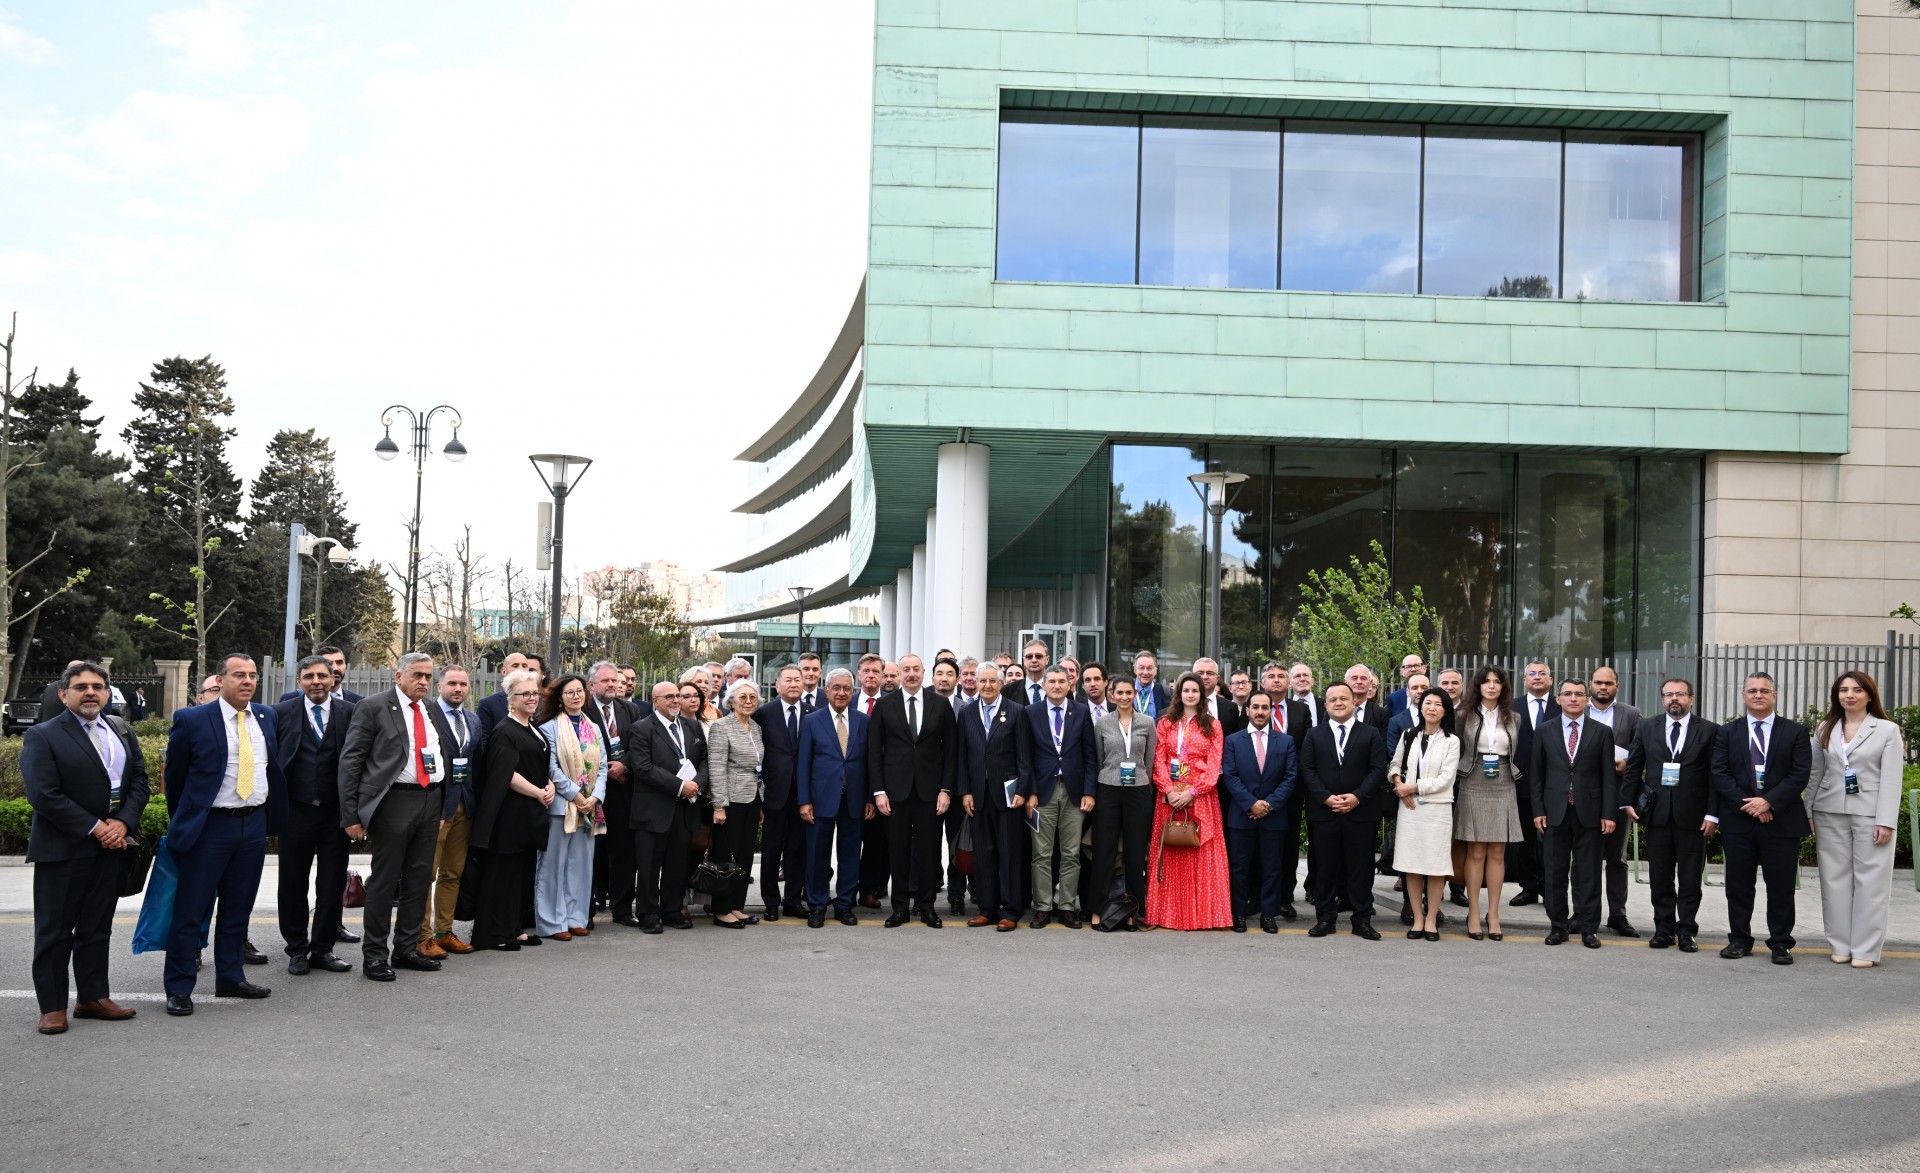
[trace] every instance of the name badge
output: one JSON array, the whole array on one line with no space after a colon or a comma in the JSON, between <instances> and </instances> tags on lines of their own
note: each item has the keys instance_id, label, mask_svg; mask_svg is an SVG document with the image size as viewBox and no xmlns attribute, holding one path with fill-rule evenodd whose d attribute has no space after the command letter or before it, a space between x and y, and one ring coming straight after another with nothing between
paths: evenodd
<instances>
[{"instance_id":1,"label":"name badge","mask_svg":"<svg viewBox=\"0 0 1920 1173\"><path fill-rule=\"evenodd\" d=\"M1856 795L1860 794L1857 772L1849 767L1844 774L1845 794L1850 795Z\"/></svg>"},{"instance_id":2,"label":"name badge","mask_svg":"<svg viewBox=\"0 0 1920 1173\"><path fill-rule=\"evenodd\" d=\"M1500 757L1494 754L1482 754L1482 774L1484 778L1498 778Z\"/></svg>"},{"instance_id":3,"label":"name badge","mask_svg":"<svg viewBox=\"0 0 1920 1173\"><path fill-rule=\"evenodd\" d=\"M423 749L421 755L421 759L428 774L431 775L435 768L436 759L435 754L431 749Z\"/></svg>"},{"instance_id":4,"label":"name badge","mask_svg":"<svg viewBox=\"0 0 1920 1173\"><path fill-rule=\"evenodd\" d=\"M618 757L622 754L623 739L617 735L609 739L608 747L610 757Z\"/></svg>"},{"instance_id":5,"label":"name badge","mask_svg":"<svg viewBox=\"0 0 1920 1173\"><path fill-rule=\"evenodd\" d=\"M465 784L468 780L470 775L470 759L463 757L458 757L450 760L450 781L457 785Z\"/></svg>"},{"instance_id":6,"label":"name badge","mask_svg":"<svg viewBox=\"0 0 1920 1173\"><path fill-rule=\"evenodd\" d=\"M1131 761L1123 761L1120 765L1119 772L1120 784L1124 786L1135 784L1137 768L1135 763Z\"/></svg>"},{"instance_id":7,"label":"name badge","mask_svg":"<svg viewBox=\"0 0 1920 1173\"><path fill-rule=\"evenodd\" d=\"M1681 765L1677 762L1669 761L1662 764L1660 784L1664 787L1674 787L1678 785Z\"/></svg>"},{"instance_id":8,"label":"name badge","mask_svg":"<svg viewBox=\"0 0 1920 1173\"><path fill-rule=\"evenodd\" d=\"M1754 772L1756 785L1764 785L1767 771L1764 765L1754 766Z\"/></svg>"},{"instance_id":9,"label":"name badge","mask_svg":"<svg viewBox=\"0 0 1920 1173\"><path fill-rule=\"evenodd\" d=\"M1185 772L1185 764L1180 758L1176 757L1171 759L1170 764L1170 773L1172 780L1177 781L1181 780Z\"/></svg>"},{"instance_id":10,"label":"name badge","mask_svg":"<svg viewBox=\"0 0 1920 1173\"><path fill-rule=\"evenodd\" d=\"M110 806L116 806L120 804L122 791L120 785L114 785L110 787ZM1856 792L1850 788L1849 793ZM1849 777L1851 782L1851 773Z\"/></svg>"}]
</instances>

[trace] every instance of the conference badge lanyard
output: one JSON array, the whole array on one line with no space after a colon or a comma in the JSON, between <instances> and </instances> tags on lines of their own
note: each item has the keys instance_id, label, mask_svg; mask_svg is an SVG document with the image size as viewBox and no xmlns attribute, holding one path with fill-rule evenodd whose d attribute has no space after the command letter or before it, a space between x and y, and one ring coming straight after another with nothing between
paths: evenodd
<instances>
[{"instance_id":1,"label":"conference badge lanyard","mask_svg":"<svg viewBox=\"0 0 1920 1173\"><path fill-rule=\"evenodd\" d=\"M1500 755L1488 751L1492 748L1490 728L1496 721L1482 708L1478 739L1480 743L1482 777L1488 779L1496 779L1499 775Z\"/></svg>"},{"instance_id":2,"label":"conference badge lanyard","mask_svg":"<svg viewBox=\"0 0 1920 1173\"><path fill-rule=\"evenodd\" d=\"M1677 787L1679 783L1680 767L1678 760L1669 760L1662 763L1660 783L1662 787ZM1679 741L1684 746L1685 726L1678 726L1681 731Z\"/></svg>"},{"instance_id":3,"label":"conference badge lanyard","mask_svg":"<svg viewBox=\"0 0 1920 1173\"><path fill-rule=\"evenodd\" d=\"M1131 732L1131 719L1127 722L1119 725L1122 737L1123 752L1124 756L1119 768L1120 785L1125 786L1136 785L1137 765L1133 758Z\"/></svg>"},{"instance_id":4,"label":"conference badge lanyard","mask_svg":"<svg viewBox=\"0 0 1920 1173\"><path fill-rule=\"evenodd\" d=\"M1755 789L1757 794L1764 790L1766 779L1765 751L1762 746L1760 730L1765 727L1758 723L1750 723L1750 742L1756 751L1760 754L1762 761L1752 767L1754 778Z\"/></svg>"},{"instance_id":5,"label":"conference badge lanyard","mask_svg":"<svg viewBox=\"0 0 1920 1173\"><path fill-rule=\"evenodd\" d=\"M1844 791L1846 795L1852 796L1860 794L1857 773L1850 763L1851 742L1846 739L1844 733L1844 720L1837 725L1838 738L1843 769ZM1856 734L1865 730L1864 720L1861 728Z\"/></svg>"}]
</instances>

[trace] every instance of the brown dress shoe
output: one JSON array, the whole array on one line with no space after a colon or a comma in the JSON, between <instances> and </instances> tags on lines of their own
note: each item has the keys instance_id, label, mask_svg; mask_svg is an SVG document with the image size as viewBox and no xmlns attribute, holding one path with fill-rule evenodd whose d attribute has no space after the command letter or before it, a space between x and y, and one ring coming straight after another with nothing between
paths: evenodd
<instances>
[{"instance_id":1,"label":"brown dress shoe","mask_svg":"<svg viewBox=\"0 0 1920 1173\"><path fill-rule=\"evenodd\" d=\"M878 897L862 896L858 900L859 906L871 909L877 909L882 906Z\"/></svg>"},{"instance_id":2,"label":"brown dress shoe","mask_svg":"<svg viewBox=\"0 0 1920 1173\"><path fill-rule=\"evenodd\" d=\"M982 914L977 914L972 917L966 922L968 927L985 927L995 924L995 920Z\"/></svg>"},{"instance_id":3,"label":"brown dress shoe","mask_svg":"<svg viewBox=\"0 0 1920 1173\"><path fill-rule=\"evenodd\" d=\"M551 935L547 939L559 941L570 941L574 935L570 932L565 930Z\"/></svg>"},{"instance_id":4,"label":"brown dress shoe","mask_svg":"<svg viewBox=\"0 0 1920 1173\"><path fill-rule=\"evenodd\" d=\"M1018 926L1016 920L1004 918L997 922L996 929L999 932L1011 932L1016 930Z\"/></svg>"},{"instance_id":5,"label":"brown dress shoe","mask_svg":"<svg viewBox=\"0 0 1920 1173\"><path fill-rule=\"evenodd\" d=\"M591 935L592 929L585 927L570 927L569 931L576 937L582 937Z\"/></svg>"},{"instance_id":6,"label":"brown dress shoe","mask_svg":"<svg viewBox=\"0 0 1920 1173\"><path fill-rule=\"evenodd\" d=\"M93 1001L79 1003L74 1007L73 1017L79 1019L91 1019L107 1021L121 1021L134 1018L136 1013L135 1009L120 1006L108 997Z\"/></svg>"},{"instance_id":7,"label":"brown dress shoe","mask_svg":"<svg viewBox=\"0 0 1920 1173\"><path fill-rule=\"evenodd\" d=\"M448 955L446 950L441 947L435 940L430 937L421 942L418 951L419 955L431 960L442 960Z\"/></svg>"},{"instance_id":8,"label":"brown dress shoe","mask_svg":"<svg viewBox=\"0 0 1920 1173\"><path fill-rule=\"evenodd\" d=\"M66 1010L57 1010L41 1015L37 1029L39 1034L48 1035L55 1035L66 1032L68 1028L68 1018Z\"/></svg>"},{"instance_id":9,"label":"brown dress shoe","mask_svg":"<svg viewBox=\"0 0 1920 1173\"><path fill-rule=\"evenodd\" d=\"M436 938L435 943L448 954L467 954L475 951L474 946L461 940L452 932L443 937Z\"/></svg>"}]
</instances>

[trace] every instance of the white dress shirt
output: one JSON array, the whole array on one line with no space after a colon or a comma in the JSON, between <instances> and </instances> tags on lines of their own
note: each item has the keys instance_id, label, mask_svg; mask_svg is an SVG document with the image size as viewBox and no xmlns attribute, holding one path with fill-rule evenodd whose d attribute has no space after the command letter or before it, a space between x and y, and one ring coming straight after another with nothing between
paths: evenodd
<instances>
[{"instance_id":1,"label":"white dress shirt","mask_svg":"<svg viewBox=\"0 0 1920 1173\"><path fill-rule=\"evenodd\" d=\"M247 716L247 730L253 758L253 782L251 795L243 801L238 792L239 745L238 736L238 711L222 697L218 701L227 743L227 757L221 785L213 803L214 807L231 808L260 806L266 802L268 790L267 770L269 747L257 715L249 712Z\"/></svg>"},{"instance_id":2,"label":"white dress shirt","mask_svg":"<svg viewBox=\"0 0 1920 1173\"><path fill-rule=\"evenodd\" d=\"M417 754L423 750L431 757L430 783L443 781L448 767L437 740L435 729L422 701L420 713L426 737L424 743L415 736L413 716L415 701L396 685L394 691L401 707L402 723L407 735L409 748L404 761L392 784L419 786L415 765Z\"/></svg>"}]
</instances>

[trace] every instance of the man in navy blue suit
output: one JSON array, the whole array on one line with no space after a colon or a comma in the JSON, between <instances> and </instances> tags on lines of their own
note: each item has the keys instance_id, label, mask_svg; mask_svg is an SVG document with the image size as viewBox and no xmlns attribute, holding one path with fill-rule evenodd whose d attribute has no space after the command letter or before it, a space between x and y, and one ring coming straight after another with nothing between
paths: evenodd
<instances>
[{"instance_id":1,"label":"man in navy blue suit","mask_svg":"<svg viewBox=\"0 0 1920 1173\"><path fill-rule=\"evenodd\" d=\"M218 898L214 947L217 997L266 998L271 991L245 980L243 952L248 924L262 872L268 835L278 833L286 821L287 794L276 751L277 722L272 709L252 702L259 678L255 660L245 653L231 653L220 660L220 695L214 701L177 712L170 732L163 777L171 816L167 843L179 873L164 973L168 1015L191 1015L201 928Z\"/></svg>"},{"instance_id":2,"label":"man in navy blue suit","mask_svg":"<svg viewBox=\"0 0 1920 1173\"><path fill-rule=\"evenodd\" d=\"M1232 845L1229 852L1234 932L1246 932L1245 921L1253 901L1251 872L1257 857L1260 875L1259 892L1260 926L1266 933L1277 933L1277 918L1291 885L1284 885L1283 853L1288 836L1297 834L1287 815L1288 802L1296 786L1297 765L1291 736L1271 728L1272 699L1263 691L1249 696L1246 714L1250 726L1226 737L1220 780L1227 797L1224 803L1227 838Z\"/></svg>"},{"instance_id":3,"label":"man in navy blue suit","mask_svg":"<svg viewBox=\"0 0 1920 1173\"><path fill-rule=\"evenodd\" d=\"M1021 881L1032 857L1023 832L1025 823L1006 785L1019 779L1018 717L1023 708L1002 695L1002 672L995 664L979 665L976 676L979 697L960 710L959 778L964 809L973 820L973 877L979 913L967 922L970 927L995 926L998 932L1014 931L1021 908Z\"/></svg>"},{"instance_id":4,"label":"man in navy blue suit","mask_svg":"<svg viewBox=\"0 0 1920 1173\"><path fill-rule=\"evenodd\" d=\"M752 719L761 727L764 747L762 773L764 806L761 833L760 884L766 920L776 921L781 914L798 918L807 915L805 885L807 828L799 816L795 785L801 723L809 714L802 667L788 664L777 675L774 702L756 708ZM781 895L783 870L785 897Z\"/></svg>"},{"instance_id":5,"label":"man in navy blue suit","mask_svg":"<svg viewBox=\"0 0 1920 1173\"><path fill-rule=\"evenodd\" d=\"M807 828L806 892L809 928L823 927L829 901L842 925L858 925L852 906L858 890L863 823L875 814L866 783L867 717L851 705L854 690L852 673L840 667L826 677L827 705L806 716L801 723L795 782L799 816ZM829 877L835 882L829 895Z\"/></svg>"},{"instance_id":6,"label":"man in navy blue suit","mask_svg":"<svg viewBox=\"0 0 1920 1173\"><path fill-rule=\"evenodd\" d=\"M1070 699L1071 677L1066 669L1055 664L1044 672L1041 701L1027 704L1018 715L1020 776L1018 796L1024 808L1034 811L1032 906L1031 928L1045 928L1051 913L1070 929L1079 929L1079 855L1085 815L1093 809L1099 756L1088 706ZM1057 840L1060 860L1056 875L1053 856Z\"/></svg>"},{"instance_id":7,"label":"man in navy blue suit","mask_svg":"<svg viewBox=\"0 0 1920 1173\"><path fill-rule=\"evenodd\" d=\"M287 781L288 821L279 833L278 914L290 974L298 976L313 972L348 972L352 966L332 953L339 937L349 850L348 838L340 823L338 761L355 705L334 694L334 671L325 657L317 654L298 661L295 675L302 691L293 698L275 705L277 760ZM310 880L315 894L311 927L308 920L308 891Z\"/></svg>"},{"instance_id":8,"label":"man in navy blue suit","mask_svg":"<svg viewBox=\"0 0 1920 1173\"><path fill-rule=\"evenodd\" d=\"M1756 895L1756 873L1763 877L1766 889L1767 944L1774 964L1793 964L1796 884L1800 843L1812 831L1803 795L1810 776L1812 757L1810 730L1776 713L1777 692L1773 676L1756 670L1743 683L1744 718L1727 722L1715 732L1709 775L1718 799L1716 812L1706 817L1719 822L1725 856L1725 889L1730 937L1720 956L1737 960L1753 952L1751 921Z\"/></svg>"}]
</instances>

